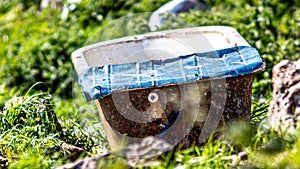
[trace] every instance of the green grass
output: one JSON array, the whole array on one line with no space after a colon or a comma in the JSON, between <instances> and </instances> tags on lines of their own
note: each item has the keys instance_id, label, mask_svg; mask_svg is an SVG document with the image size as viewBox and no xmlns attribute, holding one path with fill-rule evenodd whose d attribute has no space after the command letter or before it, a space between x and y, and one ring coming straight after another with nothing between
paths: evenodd
<instances>
[{"instance_id":1,"label":"green grass","mask_svg":"<svg viewBox=\"0 0 300 169\"><path fill-rule=\"evenodd\" d=\"M34 1L18 0L1 0L0 5L0 140L0 156L7 158L9 163L9 168L50 168L69 162L72 158L72 154L61 150L61 143L65 142L84 149L87 155L96 154L98 150L108 148L107 142L102 129L94 103L85 103L80 94L80 90L76 84L75 73L70 58L71 52L87 44L104 40L135 34L145 33L151 31L147 27L147 20L150 13L136 14L142 12L152 12L168 0L116 0L110 1L84 0L76 6L75 10L71 11L66 19L61 19L62 7L39 10L38 5L39 0ZM271 128L266 118L268 106L272 96L271 80L272 74L271 70L274 65L283 59L296 60L300 58L300 5L298 1L270 0L261 1L257 0L244 1L240 0L213 0L206 2L212 7L206 11L197 10L182 14L177 17L168 14L164 25L160 30L193 26L216 25L226 25L234 27L250 44L258 50L266 65L266 70L255 74L252 92L253 96L250 124L243 122L235 122L225 128L222 135L216 140L210 139L206 145L192 147L186 150L163 156L161 166L152 168L171 168L182 166L189 168L218 168L239 167L276 168L300 168L300 139L297 133L293 136L280 135ZM116 166L114 159L100 163L108 169ZM237 157L240 152L247 154L246 160L240 162ZM113 22L119 17L124 17L118 22ZM36 85L32 88L28 89L37 82L44 82ZM66 5L71 5L66 1L62 1Z\"/></svg>"},{"instance_id":2,"label":"green grass","mask_svg":"<svg viewBox=\"0 0 300 169\"><path fill-rule=\"evenodd\" d=\"M82 125L75 119L81 119L74 112L73 119L68 120L62 115L57 119L52 97L47 92L30 94L30 92L23 97L19 97L7 103L4 109L5 112L1 112L1 118L0 155L8 158L9 162L10 168L49 168L66 163L70 160L70 154L61 150L60 146L62 141L82 148L89 152L90 155L96 154L98 149L107 146L106 140L102 140L103 145L96 145L92 138L98 136L97 143L101 143L100 139L103 139L103 131L95 132L91 133L86 130L88 124ZM284 166L289 167L299 166L299 162L294 157L299 151L299 139L296 137L282 137L272 130L264 118L268 102L253 105L252 116L252 124L241 121L235 122L225 128L222 135L215 139L210 138L208 142L202 146L194 146L186 150L176 152L172 157L170 153L160 158L161 162L160 167L150 167L153 168L173 168L177 166L184 166L187 168L221 168L236 167L241 165L237 155L241 152L247 153L248 159L243 161L243 166L270 167ZM98 164L107 167L115 166L115 160L111 159ZM282 158L284 152L292 159ZM278 157L282 157L278 162L273 160ZM268 158L261 158L267 154ZM72 117L70 114L62 114ZM62 106L57 103L57 107Z\"/></svg>"},{"instance_id":3,"label":"green grass","mask_svg":"<svg viewBox=\"0 0 300 169\"><path fill-rule=\"evenodd\" d=\"M10 165L20 167L16 164L24 165L18 162L20 160L26 161L26 165L31 165L28 161L29 159L33 160L32 154L42 163L37 162L32 164L33 166L36 164L46 166L50 166L56 163L56 160L61 159L67 162L71 154L62 151L61 146L62 142L64 142L81 148L89 152L95 144L89 132L78 122L76 112L73 115L74 118L57 118L56 113L53 108L52 96L47 92L35 93L30 93L30 89L24 96L13 98L5 104L3 111L0 111L0 117L1 121L0 126L0 155L8 158Z\"/></svg>"}]
</instances>

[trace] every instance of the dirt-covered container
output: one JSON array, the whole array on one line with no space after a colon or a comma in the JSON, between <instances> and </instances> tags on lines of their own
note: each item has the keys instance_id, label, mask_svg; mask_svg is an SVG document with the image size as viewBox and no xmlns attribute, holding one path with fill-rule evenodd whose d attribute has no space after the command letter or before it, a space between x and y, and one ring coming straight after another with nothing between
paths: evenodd
<instances>
[{"instance_id":1,"label":"dirt-covered container","mask_svg":"<svg viewBox=\"0 0 300 169\"><path fill-rule=\"evenodd\" d=\"M174 145L183 140L184 146L187 147L194 143L204 142L213 131L222 123L237 119L249 120L251 107L251 94L253 74L263 69L264 65L256 49L250 46L240 35L236 30L230 27L218 26L207 26L156 32L97 43L77 50L72 55L72 60L79 77L79 84L82 89L82 93L86 101L95 100L97 105L104 129L110 145L113 150L122 142L129 143L136 142L145 137L152 136L164 139Z\"/></svg>"}]
</instances>

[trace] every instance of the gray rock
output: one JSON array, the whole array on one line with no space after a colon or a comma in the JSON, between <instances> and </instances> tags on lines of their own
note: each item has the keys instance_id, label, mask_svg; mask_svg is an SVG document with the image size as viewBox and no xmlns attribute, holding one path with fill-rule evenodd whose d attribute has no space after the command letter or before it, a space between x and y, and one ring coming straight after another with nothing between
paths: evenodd
<instances>
[{"instance_id":1,"label":"gray rock","mask_svg":"<svg viewBox=\"0 0 300 169\"><path fill-rule=\"evenodd\" d=\"M208 5L206 5L203 1L199 0L173 0L165 4L155 11L153 13L150 17L149 20L149 26L151 31L155 31L156 29L161 27L164 22L163 15L163 14L171 12L172 13L177 15L177 14L181 13L188 12L195 9L204 10L208 9Z\"/></svg>"},{"instance_id":2,"label":"gray rock","mask_svg":"<svg viewBox=\"0 0 300 169\"><path fill-rule=\"evenodd\" d=\"M41 0L40 7L42 9L44 9L50 6L53 8L57 8L55 7L63 5L62 4L62 0Z\"/></svg>"},{"instance_id":3,"label":"gray rock","mask_svg":"<svg viewBox=\"0 0 300 169\"><path fill-rule=\"evenodd\" d=\"M127 162L131 167L135 167L140 166L140 165L145 166L145 162L148 162L159 156L164 153L170 150L172 147L171 145L162 139L159 139L155 137L151 136L143 139L139 144L135 143L127 146L124 150L124 156Z\"/></svg>"},{"instance_id":4,"label":"gray rock","mask_svg":"<svg viewBox=\"0 0 300 169\"><path fill-rule=\"evenodd\" d=\"M281 62L274 66L273 71L272 81L273 87L273 98L270 105L268 112L268 118L272 127L274 127L277 131L281 132L285 132L289 134L295 133L296 129L300 127L300 58L297 62L293 62L286 60L281 61Z\"/></svg>"},{"instance_id":5,"label":"gray rock","mask_svg":"<svg viewBox=\"0 0 300 169\"><path fill-rule=\"evenodd\" d=\"M163 153L166 152L172 148L170 144L165 141L161 139L158 139L154 137L147 137L142 140L139 144L137 143L126 146L121 152L109 153L105 155L99 155L92 157L85 158L56 168L57 169L95 169L100 167L105 168L113 164L109 163L111 162L123 164L121 163L124 162L124 167L128 167L151 166L156 166L161 163L155 159L157 157Z\"/></svg>"}]
</instances>

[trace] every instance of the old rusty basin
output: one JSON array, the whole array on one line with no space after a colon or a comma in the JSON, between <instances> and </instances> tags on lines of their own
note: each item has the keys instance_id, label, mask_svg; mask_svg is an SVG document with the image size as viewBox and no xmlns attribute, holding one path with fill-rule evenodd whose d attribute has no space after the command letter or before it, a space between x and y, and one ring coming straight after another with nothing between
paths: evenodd
<instances>
[{"instance_id":1,"label":"old rusty basin","mask_svg":"<svg viewBox=\"0 0 300 169\"><path fill-rule=\"evenodd\" d=\"M234 28L222 26L206 26L149 33L102 42L81 48L72 53L72 59L75 69L79 76L79 84L82 88L82 95L87 101L95 100L98 108L102 123L110 145L113 150L122 142L130 143L135 142L147 136L154 136L162 138L174 145L185 139L184 146L188 147L192 143L204 142L212 131L222 123L237 119L249 120L251 105L252 74L265 68L258 52L247 43Z\"/></svg>"}]
</instances>

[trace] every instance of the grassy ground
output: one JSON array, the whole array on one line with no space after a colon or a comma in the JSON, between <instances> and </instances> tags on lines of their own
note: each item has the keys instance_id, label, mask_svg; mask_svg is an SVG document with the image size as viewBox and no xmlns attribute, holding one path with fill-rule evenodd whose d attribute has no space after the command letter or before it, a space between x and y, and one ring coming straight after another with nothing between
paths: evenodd
<instances>
[{"instance_id":1,"label":"grassy ground","mask_svg":"<svg viewBox=\"0 0 300 169\"><path fill-rule=\"evenodd\" d=\"M148 32L147 23L147 13L140 14L136 17L132 17L133 13L152 12L168 0L164 0L110 1L106 0L102 1L84 0L76 5L63 0L63 3L71 9L72 4L76 6L65 19L60 18L64 7L61 6L40 10L37 4L38 0L33 1L19 0L2 0L0 4L0 137L0 156L8 159L9 168L49 168L66 163L77 158L72 152L62 151L61 147L63 143L71 144L83 149L84 155L94 155L102 148L107 148L107 143L101 128L92 126L100 125L94 103L85 103L80 96L80 90L76 84L76 76L70 58L71 52L89 43L130 34ZM295 60L300 58L300 5L298 1L269 0L263 1L253 0L245 2L228 0L224 1L215 0L207 2L211 8L206 11L193 11L180 15L176 18L171 15L162 29L194 26L211 25L227 25L236 28L249 43L258 50L266 65L266 70L255 75L253 86L253 101L251 119L251 124L240 122L233 123L218 140L210 140L205 146L193 147L184 151L177 152L174 159L167 155L163 159L162 166L153 168L172 168L176 167L197 168L221 168L236 167L240 165L261 168L300 168L300 139L297 134L293 136L280 135L273 130L265 119L271 95L271 70L273 65L284 59ZM125 24L112 22L117 18L125 16L131 20ZM18 97L9 102L12 97ZM247 154L240 158L240 154ZM2 162L0 157L0 167Z\"/></svg>"}]
</instances>

